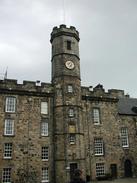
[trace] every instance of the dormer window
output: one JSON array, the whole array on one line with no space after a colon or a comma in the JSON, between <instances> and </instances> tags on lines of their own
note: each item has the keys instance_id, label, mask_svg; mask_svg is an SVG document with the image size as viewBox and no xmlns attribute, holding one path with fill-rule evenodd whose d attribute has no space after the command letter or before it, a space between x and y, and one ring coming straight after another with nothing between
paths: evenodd
<instances>
[{"instance_id":1,"label":"dormer window","mask_svg":"<svg viewBox=\"0 0 137 183\"><path fill-rule=\"evenodd\" d=\"M71 41L67 40L67 49L70 50L71 50Z\"/></svg>"}]
</instances>

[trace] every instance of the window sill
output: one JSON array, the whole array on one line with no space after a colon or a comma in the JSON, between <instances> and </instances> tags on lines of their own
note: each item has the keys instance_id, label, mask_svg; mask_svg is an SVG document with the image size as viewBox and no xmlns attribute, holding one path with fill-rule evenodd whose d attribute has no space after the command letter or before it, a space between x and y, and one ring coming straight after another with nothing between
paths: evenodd
<instances>
[{"instance_id":1,"label":"window sill","mask_svg":"<svg viewBox=\"0 0 137 183\"><path fill-rule=\"evenodd\" d=\"M49 137L49 135L41 135L41 137Z\"/></svg>"},{"instance_id":2,"label":"window sill","mask_svg":"<svg viewBox=\"0 0 137 183\"><path fill-rule=\"evenodd\" d=\"M98 126L102 124L101 123L94 123L94 126Z\"/></svg>"},{"instance_id":3,"label":"window sill","mask_svg":"<svg viewBox=\"0 0 137 183\"><path fill-rule=\"evenodd\" d=\"M129 149L129 146L122 146L124 150L125 149Z\"/></svg>"},{"instance_id":4,"label":"window sill","mask_svg":"<svg viewBox=\"0 0 137 183\"><path fill-rule=\"evenodd\" d=\"M4 160L11 160L13 158L11 157L3 157Z\"/></svg>"},{"instance_id":5,"label":"window sill","mask_svg":"<svg viewBox=\"0 0 137 183\"><path fill-rule=\"evenodd\" d=\"M70 145L75 145L77 143L73 142L70 142Z\"/></svg>"},{"instance_id":6,"label":"window sill","mask_svg":"<svg viewBox=\"0 0 137 183\"><path fill-rule=\"evenodd\" d=\"M48 162L50 160L46 159L42 159L42 162Z\"/></svg>"},{"instance_id":7,"label":"window sill","mask_svg":"<svg viewBox=\"0 0 137 183\"><path fill-rule=\"evenodd\" d=\"M17 112L15 111L5 111L5 113L11 114L15 114Z\"/></svg>"},{"instance_id":8,"label":"window sill","mask_svg":"<svg viewBox=\"0 0 137 183\"><path fill-rule=\"evenodd\" d=\"M95 154L95 156L104 156L104 154Z\"/></svg>"},{"instance_id":9,"label":"window sill","mask_svg":"<svg viewBox=\"0 0 137 183\"><path fill-rule=\"evenodd\" d=\"M48 113L41 113L41 115L49 116L48 115Z\"/></svg>"},{"instance_id":10,"label":"window sill","mask_svg":"<svg viewBox=\"0 0 137 183\"><path fill-rule=\"evenodd\" d=\"M15 137L15 134L10 135L6 134L3 134L3 136L8 137Z\"/></svg>"}]
</instances>

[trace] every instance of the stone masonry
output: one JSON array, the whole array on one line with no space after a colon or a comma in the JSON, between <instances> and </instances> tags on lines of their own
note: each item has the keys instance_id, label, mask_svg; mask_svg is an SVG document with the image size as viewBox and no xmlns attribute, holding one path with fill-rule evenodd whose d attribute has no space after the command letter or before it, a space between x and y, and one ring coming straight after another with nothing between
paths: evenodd
<instances>
[{"instance_id":1,"label":"stone masonry","mask_svg":"<svg viewBox=\"0 0 137 183\"><path fill-rule=\"evenodd\" d=\"M81 86L79 47L79 32L72 26L68 29L65 24L59 27L54 27L51 34L52 54L51 62L52 66L51 83L43 83L28 81L23 81L23 84L18 84L16 80L8 79L0 80L0 182L19 183L37 183L41 182L45 183L49 182L53 183L65 183L69 181L73 178L73 173L76 168L82 169L83 174L83 178L89 181L99 179L131 177L137 177L137 99L130 98L130 96L125 95L123 90L110 89L107 92L100 83L95 87L87 87Z\"/></svg>"}]
</instances>

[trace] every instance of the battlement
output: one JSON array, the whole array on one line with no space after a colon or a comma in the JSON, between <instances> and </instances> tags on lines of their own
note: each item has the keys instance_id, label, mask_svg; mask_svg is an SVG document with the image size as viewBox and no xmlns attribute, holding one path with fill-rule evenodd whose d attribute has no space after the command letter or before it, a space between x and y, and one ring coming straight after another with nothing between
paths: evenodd
<instances>
[{"instance_id":1,"label":"battlement","mask_svg":"<svg viewBox=\"0 0 137 183\"><path fill-rule=\"evenodd\" d=\"M56 37L63 35L75 37L77 40L78 42L80 40L79 35L79 33L74 26L70 26L69 28L65 25L63 24L58 27L57 26L53 28L53 30L51 34L51 38L50 42L52 43L53 39Z\"/></svg>"},{"instance_id":2,"label":"battlement","mask_svg":"<svg viewBox=\"0 0 137 183\"><path fill-rule=\"evenodd\" d=\"M82 95L85 96L99 97L104 98L102 97L109 98L130 98L130 97L129 95L125 95L124 92L124 90L114 89L109 89L108 91L104 91L106 90L102 87L104 86L99 84L97 86L93 88L92 86L86 87L82 87Z\"/></svg>"},{"instance_id":3,"label":"battlement","mask_svg":"<svg viewBox=\"0 0 137 183\"><path fill-rule=\"evenodd\" d=\"M34 92L50 93L52 93L52 91L53 89L51 84L49 83L43 83L42 81L42 83L39 81L33 82L35 81L23 81L23 84L20 84L16 81L18 80L10 79L3 79L5 80L0 80L0 89L1 91L8 90L13 91L17 90L15 91Z\"/></svg>"}]
</instances>

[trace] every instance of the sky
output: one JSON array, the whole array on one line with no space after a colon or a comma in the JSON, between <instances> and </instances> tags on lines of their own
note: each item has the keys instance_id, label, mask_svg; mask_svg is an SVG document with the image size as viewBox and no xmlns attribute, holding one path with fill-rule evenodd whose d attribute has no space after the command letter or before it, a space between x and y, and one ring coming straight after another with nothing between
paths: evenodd
<instances>
[{"instance_id":1,"label":"sky","mask_svg":"<svg viewBox=\"0 0 137 183\"><path fill-rule=\"evenodd\" d=\"M80 54L81 74L82 86L92 86L94 87L100 83L104 86L105 90L112 89L120 89L125 90L125 94L128 94L132 97L137 97L137 81L136 83L137 75L137 0L0 0L0 78L2 79L7 69L7 79L17 79L20 84L24 80L35 81L39 80L42 82L51 83L51 55L50 34L54 26L58 26L65 23L68 27L74 25L80 34Z\"/></svg>"}]
</instances>

